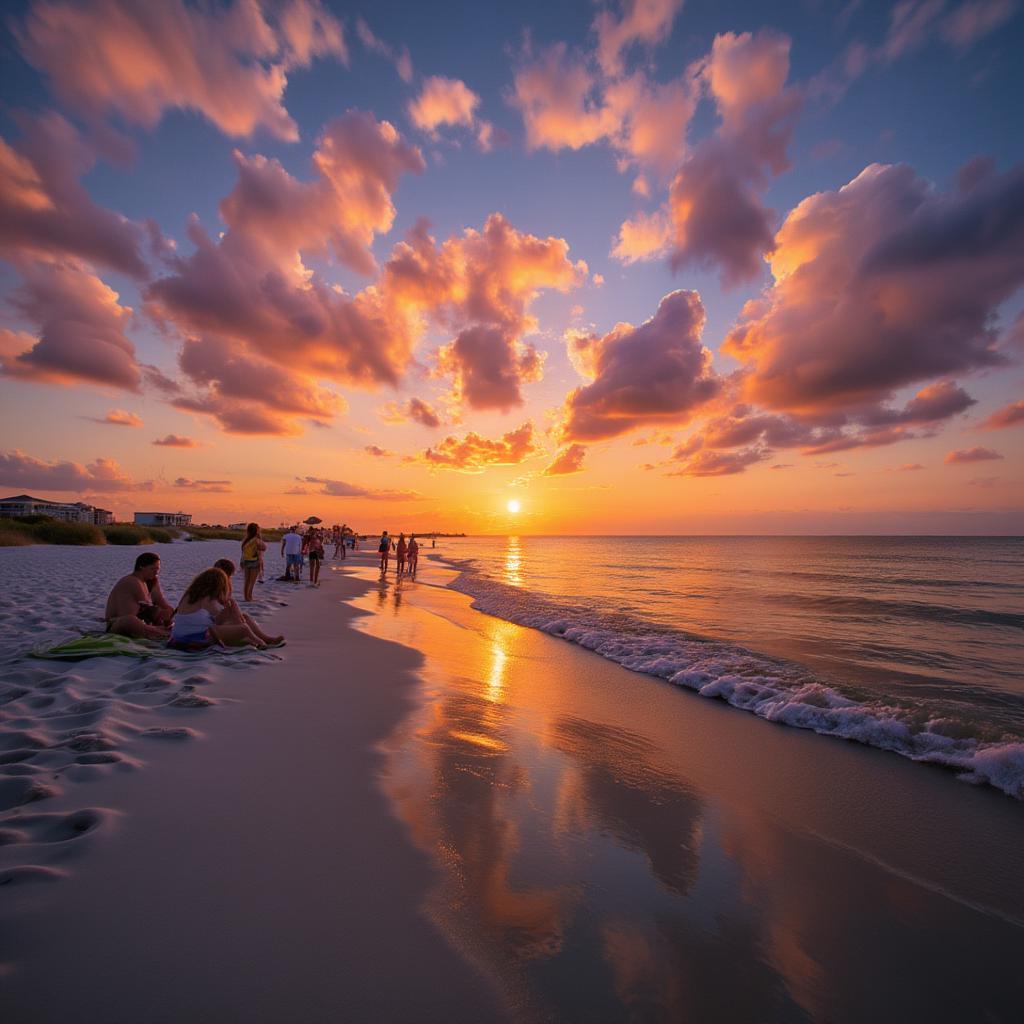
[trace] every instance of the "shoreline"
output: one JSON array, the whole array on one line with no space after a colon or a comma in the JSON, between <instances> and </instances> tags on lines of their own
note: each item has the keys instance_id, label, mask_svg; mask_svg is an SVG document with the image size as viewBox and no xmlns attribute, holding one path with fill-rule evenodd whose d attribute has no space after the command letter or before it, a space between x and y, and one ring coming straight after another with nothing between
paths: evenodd
<instances>
[{"instance_id":1,"label":"shoreline","mask_svg":"<svg viewBox=\"0 0 1024 1024\"><path fill-rule=\"evenodd\" d=\"M984 1010L997 1022L1024 997L1012 951L1024 933L1024 888L1017 878L1020 809L1004 797L868 748L768 724L623 668L587 650L472 609L469 597L443 587L452 572L424 558L419 582L379 582L373 552L325 565L321 591L297 587L266 623L289 636L280 659L190 685L218 703L205 709L160 705L160 725L195 730L192 741L166 744L126 739L125 762L22 809L24 815L102 809L98 826L79 840L23 846L23 852L68 874L51 883L0 889L16 905L0 958L10 966L0 981L11 1021L57 1021L75 1013L106 1020L182 1020L622 1019L630 1014L698 1019L901 1020L914 1011L947 1021Z\"/></svg>"}]
</instances>

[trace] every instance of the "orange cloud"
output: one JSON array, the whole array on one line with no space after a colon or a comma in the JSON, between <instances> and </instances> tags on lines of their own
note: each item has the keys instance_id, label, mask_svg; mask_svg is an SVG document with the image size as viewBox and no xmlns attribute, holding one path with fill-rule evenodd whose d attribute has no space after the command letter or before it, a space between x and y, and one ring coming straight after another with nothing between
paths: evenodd
<instances>
[{"instance_id":1,"label":"orange cloud","mask_svg":"<svg viewBox=\"0 0 1024 1024\"><path fill-rule=\"evenodd\" d=\"M297 494L317 494L326 496L360 498L383 501L407 501L420 499L422 495L414 491L372 489L342 481L310 476L296 478L299 482L319 485L318 491L300 487L286 492Z\"/></svg>"},{"instance_id":2,"label":"orange cloud","mask_svg":"<svg viewBox=\"0 0 1024 1024\"><path fill-rule=\"evenodd\" d=\"M95 418L95 421L106 424L130 427L139 427L143 426L143 422L141 418L135 414L129 411L118 409L112 409L102 418Z\"/></svg>"},{"instance_id":3,"label":"orange cloud","mask_svg":"<svg viewBox=\"0 0 1024 1024\"><path fill-rule=\"evenodd\" d=\"M671 239L671 229L665 212L660 210L649 214L639 213L621 224L619 235L612 250L612 256L626 264L647 261L664 255L668 249Z\"/></svg>"},{"instance_id":4,"label":"orange cloud","mask_svg":"<svg viewBox=\"0 0 1024 1024\"><path fill-rule=\"evenodd\" d=\"M1001 454L990 448L977 446L969 449L954 450L947 453L943 460L947 464L968 464L983 461L1004 459Z\"/></svg>"},{"instance_id":5,"label":"orange cloud","mask_svg":"<svg viewBox=\"0 0 1024 1024\"><path fill-rule=\"evenodd\" d=\"M439 427L442 423L442 419L433 407L427 402L416 397L412 397L403 404L392 402L387 403L379 413L385 422L396 423L411 420L431 429Z\"/></svg>"},{"instance_id":6,"label":"orange cloud","mask_svg":"<svg viewBox=\"0 0 1024 1024\"><path fill-rule=\"evenodd\" d=\"M981 428L986 430L1001 429L1024 423L1024 400L1020 400L1001 408L993 413L980 424Z\"/></svg>"},{"instance_id":7,"label":"orange cloud","mask_svg":"<svg viewBox=\"0 0 1024 1024\"><path fill-rule=\"evenodd\" d=\"M329 56L348 61L341 24L316 0L293 0L278 8L278 18L268 21L258 2L239 2L226 7L194 7L178 0L142 6L129 0L99 0L86 6L58 0L36 1L14 31L24 57L48 76L54 92L63 103L93 118L112 113L131 123L153 128L169 108L198 110L228 136L245 137L262 127L280 140L295 141L299 130L282 104L289 69L306 66L316 57Z\"/></svg>"},{"instance_id":8,"label":"orange cloud","mask_svg":"<svg viewBox=\"0 0 1024 1024\"><path fill-rule=\"evenodd\" d=\"M232 483L228 480L196 480L180 477L174 481L173 488L192 490L202 493L232 493Z\"/></svg>"},{"instance_id":9,"label":"orange cloud","mask_svg":"<svg viewBox=\"0 0 1024 1024\"><path fill-rule=\"evenodd\" d=\"M544 471L542 475L550 476L570 474L582 471L584 458L587 450L583 444L572 444L563 450Z\"/></svg>"},{"instance_id":10,"label":"orange cloud","mask_svg":"<svg viewBox=\"0 0 1024 1024\"><path fill-rule=\"evenodd\" d=\"M622 53L630 46L638 42L651 46L668 39L676 15L683 5L683 0L626 0L622 17L618 17L610 10L602 10L594 20L593 29L597 36L597 58L605 74L616 77L622 70Z\"/></svg>"},{"instance_id":11,"label":"orange cloud","mask_svg":"<svg viewBox=\"0 0 1024 1024\"><path fill-rule=\"evenodd\" d=\"M462 440L453 435L411 459L435 468L450 469L471 473L479 473L489 466L519 464L538 450L533 440L533 423L528 421L515 430L507 432L498 440L487 439L474 432L469 432Z\"/></svg>"},{"instance_id":12,"label":"orange cloud","mask_svg":"<svg viewBox=\"0 0 1024 1024\"><path fill-rule=\"evenodd\" d=\"M378 37L363 18L359 17L356 22L356 31L359 38L366 49L379 54L393 63L401 79L408 84L412 82L413 72L411 57L407 48L403 48L399 51Z\"/></svg>"}]
</instances>

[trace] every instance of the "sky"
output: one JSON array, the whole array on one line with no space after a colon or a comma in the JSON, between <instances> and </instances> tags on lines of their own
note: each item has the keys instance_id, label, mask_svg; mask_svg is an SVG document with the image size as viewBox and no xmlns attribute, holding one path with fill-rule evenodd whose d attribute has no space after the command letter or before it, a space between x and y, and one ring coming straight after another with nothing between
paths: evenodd
<instances>
[{"instance_id":1,"label":"sky","mask_svg":"<svg viewBox=\"0 0 1024 1024\"><path fill-rule=\"evenodd\" d=\"M133 511L189 511L197 522L279 524L313 515L362 530L540 534L1019 534L1024 523L1024 136L1020 129L1022 0L795 0L770 4L704 0L497 4L235 0L231 2L36 0L5 4L0 36L0 491L95 503L129 519Z\"/></svg>"}]
</instances>

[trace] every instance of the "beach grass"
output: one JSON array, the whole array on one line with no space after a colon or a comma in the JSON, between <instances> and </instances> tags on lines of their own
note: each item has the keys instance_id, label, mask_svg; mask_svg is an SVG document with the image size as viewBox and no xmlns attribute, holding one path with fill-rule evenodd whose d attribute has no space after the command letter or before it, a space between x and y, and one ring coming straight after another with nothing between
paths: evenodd
<instances>
[{"instance_id":1,"label":"beach grass","mask_svg":"<svg viewBox=\"0 0 1024 1024\"><path fill-rule=\"evenodd\" d=\"M177 535L175 531L124 523L111 524L102 527L87 523L65 522L42 516L28 516L11 519L0 519L0 547L23 546L38 544L77 545L143 545L157 543L171 543Z\"/></svg>"}]
</instances>

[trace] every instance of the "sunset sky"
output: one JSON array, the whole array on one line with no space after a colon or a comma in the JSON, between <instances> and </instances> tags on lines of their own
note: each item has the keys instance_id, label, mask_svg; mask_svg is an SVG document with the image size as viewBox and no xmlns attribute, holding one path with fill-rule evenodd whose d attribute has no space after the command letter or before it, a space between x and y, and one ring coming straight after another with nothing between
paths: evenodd
<instances>
[{"instance_id":1,"label":"sunset sky","mask_svg":"<svg viewBox=\"0 0 1024 1024\"><path fill-rule=\"evenodd\" d=\"M133 510L191 511L196 521L280 523L312 514L358 527L477 533L1019 533L1024 519L1024 73L1024 5L1017 0L795 0L771 4L700 0L494 4L238 0L232 3L42 0L4 5L0 123L0 491L93 502L129 519Z\"/></svg>"}]
</instances>

